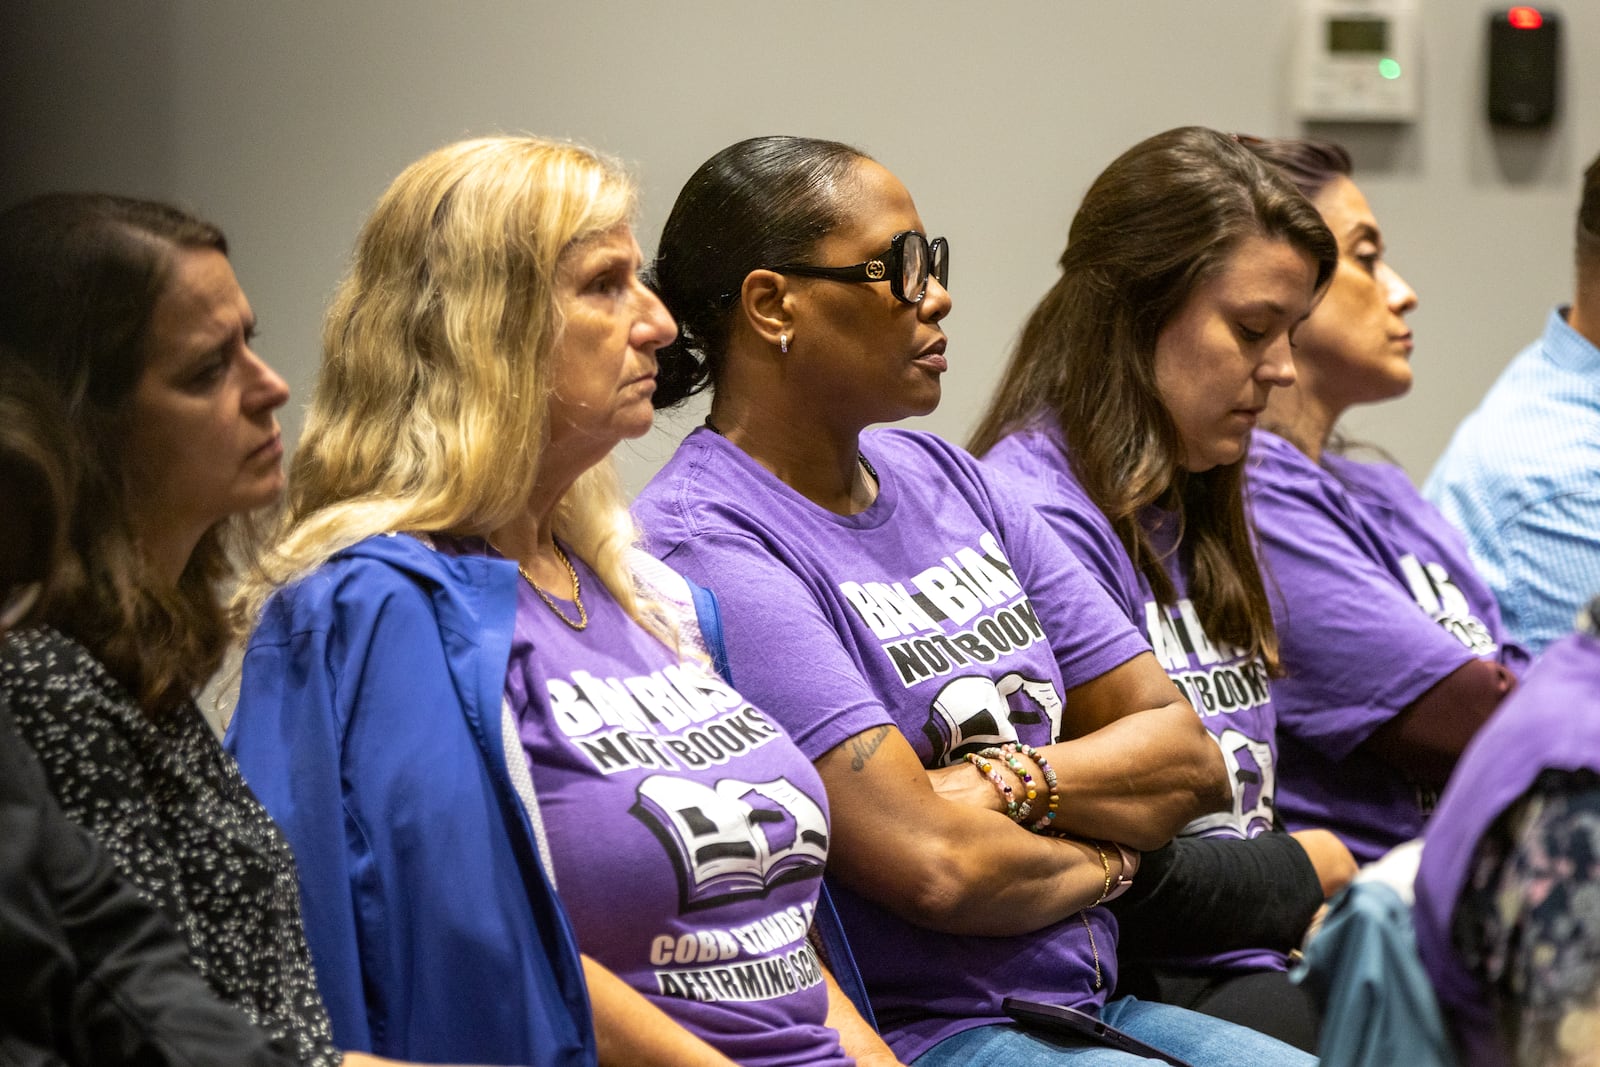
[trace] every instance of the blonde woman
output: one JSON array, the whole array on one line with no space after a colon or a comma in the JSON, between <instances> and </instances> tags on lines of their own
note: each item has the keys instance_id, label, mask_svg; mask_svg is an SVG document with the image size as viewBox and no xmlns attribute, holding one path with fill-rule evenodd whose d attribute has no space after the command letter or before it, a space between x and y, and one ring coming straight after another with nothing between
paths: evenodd
<instances>
[{"instance_id":1,"label":"blonde woman","mask_svg":"<svg viewBox=\"0 0 1600 1067\"><path fill-rule=\"evenodd\" d=\"M491 138L444 147L407 168L378 202L328 317L323 367L291 474L287 522L240 606L255 623L229 745L297 848L313 955L339 1040L392 1055L527 1062L561 1036L554 1058L582 1053L585 985L559 963L574 943L582 947L601 1060L631 1063L847 1064L835 1025L859 1027L867 1062L894 1062L825 977L806 939L828 845L827 798L812 767L784 733L712 672L703 634L716 643L714 607L676 575L638 554L607 454L651 426L657 350L677 333L661 302L639 281L632 184L612 165L581 148L528 138ZM566 911L548 907L553 885Z\"/></svg>"}]
</instances>

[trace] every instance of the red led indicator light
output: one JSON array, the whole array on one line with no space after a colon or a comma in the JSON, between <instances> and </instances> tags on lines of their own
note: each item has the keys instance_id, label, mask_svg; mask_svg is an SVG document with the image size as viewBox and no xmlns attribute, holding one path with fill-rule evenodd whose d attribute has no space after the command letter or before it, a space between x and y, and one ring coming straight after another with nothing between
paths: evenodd
<instances>
[{"instance_id":1,"label":"red led indicator light","mask_svg":"<svg viewBox=\"0 0 1600 1067\"><path fill-rule=\"evenodd\" d=\"M1507 16L1509 22L1514 28L1528 30L1537 29L1541 26L1543 21L1541 13L1536 8L1525 6L1517 6L1509 9Z\"/></svg>"}]
</instances>

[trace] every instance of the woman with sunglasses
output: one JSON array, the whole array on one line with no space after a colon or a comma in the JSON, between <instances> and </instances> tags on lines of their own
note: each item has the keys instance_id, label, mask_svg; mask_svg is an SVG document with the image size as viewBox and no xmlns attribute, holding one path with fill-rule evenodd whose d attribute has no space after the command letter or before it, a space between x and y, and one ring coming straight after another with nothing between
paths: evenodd
<instances>
[{"instance_id":1,"label":"woman with sunglasses","mask_svg":"<svg viewBox=\"0 0 1600 1067\"><path fill-rule=\"evenodd\" d=\"M929 239L907 189L881 165L844 144L793 137L762 137L730 146L701 166L680 194L663 232L654 281L681 328L678 342L659 351L658 407L712 386L711 412L642 494L634 509L653 550L721 597L732 680L775 715L819 769L833 814L830 860L844 926L854 946L884 1034L900 1058L923 1066L972 1062L1132 1063L1132 1054L1014 1026L1001 1002L1009 995L1074 1005L1196 1064L1305 1062L1302 1054L1252 1032L1169 1006L1107 1000L1116 980L1115 925L1101 905L1136 875L1138 849L1157 848L1190 819L1227 803L1220 754L1138 635L1043 523L964 453L928 434L865 428L932 411L948 361L941 321L950 310L947 244Z\"/></svg>"},{"instance_id":2,"label":"woman with sunglasses","mask_svg":"<svg viewBox=\"0 0 1600 1067\"><path fill-rule=\"evenodd\" d=\"M1286 962L1319 906L1355 872L1348 851L1326 830L1308 830L1299 841L1275 830L1276 635L1241 491L1251 428L1268 396L1295 380L1290 340L1334 267L1334 243L1317 215L1292 186L1227 135L1191 126L1148 137L1110 164L1092 184L1073 220L1058 279L1030 316L994 400L972 439L972 450L1012 478L1145 636L1222 749L1234 787L1231 809L1197 819L1170 848L1150 859L1167 884L1148 898L1142 889L1118 904L1123 933L1138 959L1124 959L1129 991L1245 1023L1309 1050L1315 1047L1318 1020L1307 995L1287 980ZM1184 884L1190 866L1200 884Z\"/></svg>"},{"instance_id":3,"label":"woman with sunglasses","mask_svg":"<svg viewBox=\"0 0 1600 1067\"><path fill-rule=\"evenodd\" d=\"M1415 292L1384 258L1382 229L1351 175L1351 157L1336 144L1297 139L1245 139L1249 148L1295 183L1321 214L1338 242L1339 260L1325 296L1297 333L1297 381L1270 398L1253 445L1247 480L1281 646L1284 676L1273 688L1279 716L1281 811L1291 829L1321 825L1338 833L1361 863L1422 832L1427 815L1466 744L1508 693L1527 658L1522 648L1508 643L1494 596L1471 562L1463 539L1393 464L1349 457L1335 424L1350 407L1400 396L1411 387L1413 336L1404 319L1418 304Z\"/></svg>"}]
</instances>

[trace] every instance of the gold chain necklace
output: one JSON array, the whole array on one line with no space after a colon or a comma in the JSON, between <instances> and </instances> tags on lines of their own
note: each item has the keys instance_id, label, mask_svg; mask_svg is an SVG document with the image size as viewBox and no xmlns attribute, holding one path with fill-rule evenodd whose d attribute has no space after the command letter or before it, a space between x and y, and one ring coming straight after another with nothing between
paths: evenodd
<instances>
[{"instance_id":1,"label":"gold chain necklace","mask_svg":"<svg viewBox=\"0 0 1600 1067\"><path fill-rule=\"evenodd\" d=\"M1088 935L1093 956L1094 972L1094 990L1098 991L1102 988L1103 980L1101 966L1098 954L1098 949L1090 922L1085 909L1078 914Z\"/></svg>"},{"instance_id":2,"label":"gold chain necklace","mask_svg":"<svg viewBox=\"0 0 1600 1067\"><path fill-rule=\"evenodd\" d=\"M520 561L516 561L517 571L550 610L564 623L570 628L580 632L586 629L589 621L586 609L581 598L581 583L575 568L570 560L558 544L553 542L553 548L569 575L572 585L574 602L578 612L578 619L575 621L566 615L556 603L536 582ZM490 547L505 556L497 547L490 543Z\"/></svg>"}]
</instances>

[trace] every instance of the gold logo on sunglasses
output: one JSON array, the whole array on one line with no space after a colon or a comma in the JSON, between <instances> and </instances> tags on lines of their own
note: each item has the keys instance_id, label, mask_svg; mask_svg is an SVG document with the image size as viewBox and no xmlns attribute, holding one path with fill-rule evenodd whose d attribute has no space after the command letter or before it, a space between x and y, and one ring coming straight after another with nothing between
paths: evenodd
<instances>
[{"instance_id":1,"label":"gold logo on sunglasses","mask_svg":"<svg viewBox=\"0 0 1600 1067\"><path fill-rule=\"evenodd\" d=\"M872 260L865 265L865 272L868 278L875 281L883 279L886 274L886 267L883 261L879 260Z\"/></svg>"}]
</instances>

